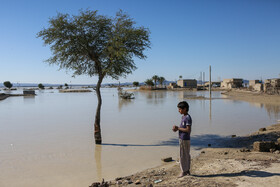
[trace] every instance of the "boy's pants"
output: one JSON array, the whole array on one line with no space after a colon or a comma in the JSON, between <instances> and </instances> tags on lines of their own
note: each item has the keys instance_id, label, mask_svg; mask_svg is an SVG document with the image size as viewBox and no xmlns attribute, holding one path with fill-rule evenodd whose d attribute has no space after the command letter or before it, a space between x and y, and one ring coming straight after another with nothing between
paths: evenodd
<instances>
[{"instance_id":1,"label":"boy's pants","mask_svg":"<svg viewBox=\"0 0 280 187\"><path fill-rule=\"evenodd\" d=\"M191 159L190 152L190 140L183 140L179 139L180 149L180 165L182 172L185 172L190 170L190 163Z\"/></svg>"}]
</instances>

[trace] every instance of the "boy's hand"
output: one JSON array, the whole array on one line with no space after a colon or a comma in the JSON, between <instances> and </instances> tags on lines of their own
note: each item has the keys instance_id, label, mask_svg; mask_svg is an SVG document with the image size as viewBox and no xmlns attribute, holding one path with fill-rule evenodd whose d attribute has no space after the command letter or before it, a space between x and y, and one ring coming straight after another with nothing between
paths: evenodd
<instances>
[{"instance_id":1,"label":"boy's hand","mask_svg":"<svg viewBox=\"0 0 280 187\"><path fill-rule=\"evenodd\" d=\"M178 126L176 126L174 125L172 129L175 133L178 129Z\"/></svg>"}]
</instances>

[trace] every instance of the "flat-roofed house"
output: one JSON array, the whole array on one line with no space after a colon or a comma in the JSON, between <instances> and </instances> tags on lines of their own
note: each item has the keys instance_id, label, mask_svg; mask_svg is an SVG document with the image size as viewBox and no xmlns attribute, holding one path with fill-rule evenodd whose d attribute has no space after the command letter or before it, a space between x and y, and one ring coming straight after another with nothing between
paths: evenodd
<instances>
[{"instance_id":1,"label":"flat-roofed house","mask_svg":"<svg viewBox=\"0 0 280 187\"><path fill-rule=\"evenodd\" d=\"M182 79L177 81L177 85L182 88L197 88L197 80L193 79Z\"/></svg>"},{"instance_id":2,"label":"flat-roofed house","mask_svg":"<svg viewBox=\"0 0 280 187\"><path fill-rule=\"evenodd\" d=\"M262 82L259 80L249 80L249 86L254 87L256 83L257 84Z\"/></svg>"},{"instance_id":3,"label":"flat-roofed house","mask_svg":"<svg viewBox=\"0 0 280 187\"><path fill-rule=\"evenodd\" d=\"M234 88L238 88L243 87L243 79L233 78L231 79L224 79L221 84L221 88L230 89Z\"/></svg>"},{"instance_id":4,"label":"flat-roofed house","mask_svg":"<svg viewBox=\"0 0 280 187\"><path fill-rule=\"evenodd\" d=\"M173 88L177 88L177 84L173 82L171 83L169 83L168 88L175 89Z\"/></svg>"},{"instance_id":5,"label":"flat-roofed house","mask_svg":"<svg viewBox=\"0 0 280 187\"><path fill-rule=\"evenodd\" d=\"M276 91L280 90L280 78L275 78L273 79L269 79L265 80L264 85L264 90L265 92L269 90L268 89L278 90Z\"/></svg>"},{"instance_id":6,"label":"flat-roofed house","mask_svg":"<svg viewBox=\"0 0 280 187\"><path fill-rule=\"evenodd\" d=\"M263 84L261 82L263 81L257 80L249 80L249 88L255 91L263 91Z\"/></svg>"},{"instance_id":7,"label":"flat-roofed house","mask_svg":"<svg viewBox=\"0 0 280 187\"><path fill-rule=\"evenodd\" d=\"M263 84L261 83L257 83L253 86L253 90L261 92L259 91L263 91Z\"/></svg>"}]
</instances>

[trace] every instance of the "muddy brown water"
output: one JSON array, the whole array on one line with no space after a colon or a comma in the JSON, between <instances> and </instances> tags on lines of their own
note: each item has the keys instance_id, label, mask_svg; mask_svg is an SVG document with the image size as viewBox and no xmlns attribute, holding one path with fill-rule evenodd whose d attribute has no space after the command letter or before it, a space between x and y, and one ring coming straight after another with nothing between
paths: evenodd
<instances>
[{"instance_id":1,"label":"muddy brown water","mask_svg":"<svg viewBox=\"0 0 280 187\"><path fill-rule=\"evenodd\" d=\"M103 88L102 93L103 101L101 122L103 145L95 146L93 135L93 126L97 100L94 92L86 93L60 93L56 90L36 91L37 96L31 97L10 97L0 102L0 186L43 186L74 186L87 186L95 181L99 181L103 178L107 180L126 175L162 164L161 158L170 156L176 159L178 155L178 149L177 133L171 132L172 125L180 123L180 116L176 108L178 101L187 100L190 105L190 114L193 118L192 139L192 156L197 155L201 147L205 147L210 143L215 145L215 140L233 135L244 135L257 130L262 127L276 123L280 118L280 106L229 100L218 92L213 92L211 100L200 98L208 97L208 92L173 91L134 92L135 100L123 100L118 98L117 89L111 88ZM200 99L192 99L196 96Z\"/></svg>"}]
</instances>

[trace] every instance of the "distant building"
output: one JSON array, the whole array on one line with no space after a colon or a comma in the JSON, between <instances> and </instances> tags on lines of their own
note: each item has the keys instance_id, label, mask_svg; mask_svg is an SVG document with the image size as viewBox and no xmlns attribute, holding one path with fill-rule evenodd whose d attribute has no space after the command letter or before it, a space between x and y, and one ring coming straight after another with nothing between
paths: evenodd
<instances>
[{"instance_id":1,"label":"distant building","mask_svg":"<svg viewBox=\"0 0 280 187\"><path fill-rule=\"evenodd\" d=\"M250 90L259 91L263 91L263 84L261 82L263 81L257 80L249 80L249 88Z\"/></svg>"},{"instance_id":2,"label":"distant building","mask_svg":"<svg viewBox=\"0 0 280 187\"><path fill-rule=\"evenodd\" d=\"M269 91L271 92L272 90L272 92L280 90L280 78L276 78L272 79L269 79L265 80L264 85L264 90L265 92Z\"/></svg>"},{"instance_id":3,"label":"distant building","mask_svg":"<svg viewBox=\"0 0 280 187\"><path fill-rule=\"evenodd\" d=\"M177 88L177 84L175 83L169 83L168 88L174 89L172 88Z\"/></svg>"},{"instance_id":4,"label":"distant building","mask_svg":"<svg viewBox=\"0 0 280 187\"><path fill-rule=\"evenodd\" d=\"M212 87L220 87L221 86L221 82L211 82ZM206 87L209 87L209 84L211 83L207 82L204 84Z\"/></svg>"},{"instance_id":5,"label":"distant building","mask_svg":"<svg viewBox=\"0 0 280 187\"><path fill-rule=\"evenodd\" d=\"M231 78L233 79L224 79L221 84L221 88L227 89L238 88L242 87L243 81L243 79Z\"/></svg>"},{"instance_id":6,"label":"distant building","mask_svg":"<svg viewBox=\"0 0 280 187\"><path fill-rule=\"evenodd\" d=\"M177 81L177 85L182 88L197 88L197 80L193 79L182 79Z\"/></svg>"},{"instance_id":7,"label":"distant building","mask_svg":"<svg viewBox=\"0 0 280 187\"><path fill-rule=\"evenodd\" d=\"M23 94L26 95L35 95L35 91L33 90L23 90Z\"/></svg>"},{"instance_id":8,"label":"distant building","mask_svg":"<svg viewBox=\"0 0 280 187\"><path fill-rule=\"evenodd\" d=\"M280 87L280 78L276 78L272 79L269 79L265 80L265 83L269 83L274 87Z\"/></svg>"},{"instance_id":9,"label":"distant building","mask_svg":"<svg viewBox=\"0 0 280 187\"><path fill-rule=\"evenodd\" d=\"M262 82L259 80L249 80L249 88L250 86L253 87L257 84Z\"/></svg>"},{"instance_id":10,"label":"distant building","mask_svg":"<svg viewBox=\"0 0 280 187\"><path fill-rule=\"evenodd\" d=\"M252 88L253 88L253 90L261 92L259 91L263 91L263 84L261 83L256 83Z\"/></svg>"}]
</instances>

